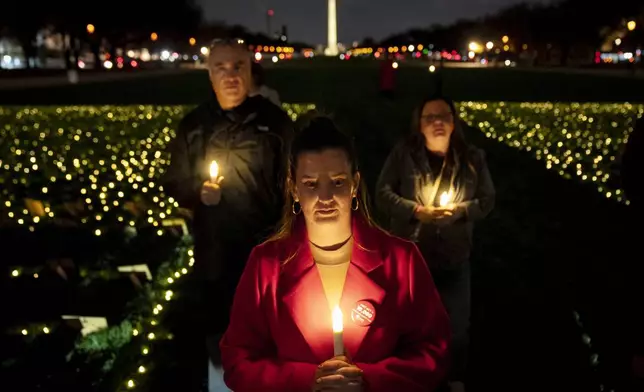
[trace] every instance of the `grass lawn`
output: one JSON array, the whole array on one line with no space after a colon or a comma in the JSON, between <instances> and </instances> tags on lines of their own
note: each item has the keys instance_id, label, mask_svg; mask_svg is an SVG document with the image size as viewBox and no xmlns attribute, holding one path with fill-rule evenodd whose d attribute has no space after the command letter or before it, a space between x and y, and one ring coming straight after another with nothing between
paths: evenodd
<instances>
[{"instance_id":1,"label":"grass lawn","mask_svg":"<svg viewBox=\"0 0 644 392\"><path fill-rule=\"evenodd\" d=\"M465 69L447 68L443 71L445 92L456 100L557 101L607 102L618 101L643 101L644 78L587 75L587 74L548 72L510 68L492 69ZM134 104L147 103L180 104L198 104L207 97L210 91L206 71L196 71L172 76L143 78L124 82L112 82L15 91L4 91L0 96L0 104ZM353 105L368 104L370 98L377 90L379 62L358 60L347 62L323 60L286 62L275 65L267 64L267 82L279 91L284 102L314 102L336 110L338 101ZM402 63L397 72L397 90L402 99L416 99L434 90L439 73L430 73L425 66Z\"/></svg>"},{"instance_id":2,"label":"grass lawn","mask_svg":"<svg viewBox=\"0 0 644 392\"><path fill-rule=\"evenodd\" d=\"M497 203L492 215L478 225L472 262L474 274L471 371L471 390L533 391L556 390L584 391L623 386L627 381L627 358L624 348L628 346L630 303L628 285L634 266L623 243L629 237L625 225L629 208L597 192L597 186L563 178L526 152L512 148L473 128L466 131L469 140L485 150L497 190ZM340 126L355 137L367 186L372 190L381 167L393 144L408 131L409 116L416 101L434 86L437 76L422 68L403 65L399 71L398 96L392 101L380 97L376 91L378 70L375 63L357 61L353 63L313 63L309 68L287 63L268 70L268 82L279 90L285 102L312 102L331 113ZM447 92L459 100L537 101L541 100L584 101L624 101L640 99L644 80L529 72L512 69L446 69L444 85ZM17 104L198 103L210 94L206 72L193 72L170 77L2 93L0 104ZM162 344L154 355L155 366L148 378L148 391L200 390L205 372L204 338L197 333L200 316L191 312L195 294L189 277L176 287L179 305L167 311L167 324L175 338ZM583 332L574 321L573 310L578 311L585 325ZM582 333L588 333L592 340L592 349L582 341ZM591 366L592 353L600 353L599 366Z\"/></svg>"}]
</instances>

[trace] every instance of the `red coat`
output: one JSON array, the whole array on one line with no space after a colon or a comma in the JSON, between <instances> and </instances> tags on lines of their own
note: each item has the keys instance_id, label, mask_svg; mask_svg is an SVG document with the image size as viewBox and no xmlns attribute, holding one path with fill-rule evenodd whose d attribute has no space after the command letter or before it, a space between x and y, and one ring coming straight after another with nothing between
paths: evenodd
<instances>
[{"instance_id":1,"label":"red coat","mask_svg":"<svg viewBox=\"0 0 644 392\"><path fill-rule=\"evenodd\" d=\"M344 344L348 355L363 372L365 391L376 392L404 391L408 392L433 390L442 379L446 371L450 333L449 321L426 264L415 245L367 225L360 217L353 222L354 246L340 305L344 316ZM235 392L268 391L311 391L317 365L333 357L332 320L321 281L312 257L303 219L299 219L293 234L289 239L264 243L253 250L237 289L232 309L230 324L220 344L226 384ZM374 305L376 315L371 326L358 326L351 319L351 311L357 301L366 300Z\"/></svg>"}]
</instances>

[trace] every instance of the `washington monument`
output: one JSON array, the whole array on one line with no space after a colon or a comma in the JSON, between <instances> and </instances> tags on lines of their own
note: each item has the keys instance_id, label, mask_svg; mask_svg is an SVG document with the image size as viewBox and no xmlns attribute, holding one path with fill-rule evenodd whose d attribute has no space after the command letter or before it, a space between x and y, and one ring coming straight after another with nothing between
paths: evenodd
<instances>
[{"instance_id":1,"label":"washington monument","mask_svg":"<svg viewBox=\"0 0 644 392\"><path fill-rule=\"evenodd\" d=\"M326 56L337 56L338 54L337 22L337 15L336 0L328 0L328 43L325 52Z\"/></svg>"}]
</instances>

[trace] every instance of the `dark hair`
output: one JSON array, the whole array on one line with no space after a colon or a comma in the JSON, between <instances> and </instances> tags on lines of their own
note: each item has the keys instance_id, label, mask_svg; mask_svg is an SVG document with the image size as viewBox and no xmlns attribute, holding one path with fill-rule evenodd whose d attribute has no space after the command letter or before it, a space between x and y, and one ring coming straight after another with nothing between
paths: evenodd
<instances>
[{"instance_id":1,"label":"dark hair","mask_svg":"<svg viewBox=\"0 0 644 392\"><path fill-rule=\"evenodd\" d=\"M453 116L454 122L454 130L450 138L450 153L448 154L449 162L453 163L455 158L460 162L460 167L454 169L462 173L462 169L468 168L476 175L476 170L473 165L471 154L472 150L470 144L466 141L462 123L459 119L459 114L455 104L452 99L441 94L432 94L423 99L412 115L411 130L408 141L413 156L417 157L424 156L426 141L421 129L421 121L423 109L427 103L435 101L443 101L448 105ZM456 157L451 156L454 153Z\"/></svg>"},{"instance_id":2,"label":"dark hair","mask_svg":"<svg viewBox=\"0 0 644 392\"><path fill-rule=\"evenodd\" d=\"M257 86L263 86L265 83L265 75L263 67L259 63L255 62L252 62L251 67L251 72L253 83Z\"/></svg>"},{"instance_id":3,"label":"dark hair","mask_svg":"<svg viewBox=\"0 0 644 392\"><path fill-rule=\"evenodd\" d=\"M345 152L351 168L352 177L360 171L352 139L338 129L331 119L316 112L310 112L300 117L296 125L296 134L290 145L287 161L285 185L285 203L279 228L271 240L277 240L287 238L291 235L296 216L292 211L294 201L291 188L296 182L295 177L298 159L301 154L309 152L319 152L329 149L338 149ZM366 188L362 183L358 185L357 199L358 203L358 211L368 224L374 225L369 213Z\"/></svg>"},{"instance_id":4,"label":"dark hair","mask_svg":"<svg viewBox=\"0 0 644 392\"><path fill-rule=\"evenodd\" d=\"M416 147L425 147L425 139L421 129L421 121L423 109L427 103L435 101L444 101L449 107L454 119L454 131L451 136L450 141L450 147L457 150L460 153L467 150L468 145L465 139L462 127L458 117L458 113L454 101L450 98L439 94L435 94L429 96L422 100L419 106L414 110L411 123L410 143Z\"/></svg>"}]
</instances>

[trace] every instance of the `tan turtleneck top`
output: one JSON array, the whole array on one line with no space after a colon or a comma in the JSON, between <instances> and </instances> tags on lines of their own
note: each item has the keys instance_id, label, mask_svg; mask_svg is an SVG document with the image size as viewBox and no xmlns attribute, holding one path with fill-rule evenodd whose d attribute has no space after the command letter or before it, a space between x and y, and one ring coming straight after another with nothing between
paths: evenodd
<instances>
[{"instance_id":1,"label":"tan turtleneck top","mask_svg":"<svg viewBox=\"0 0 644 392\"><path fill-rule=\"evenodd\" d=\"M339 306L342 295L348 269L350 265L350 256L354 240L350 240L341 248L335 251L326 251L313 247L312 252L330 310L331 312L337 306Z\"/></svg>"}]
</instances>

